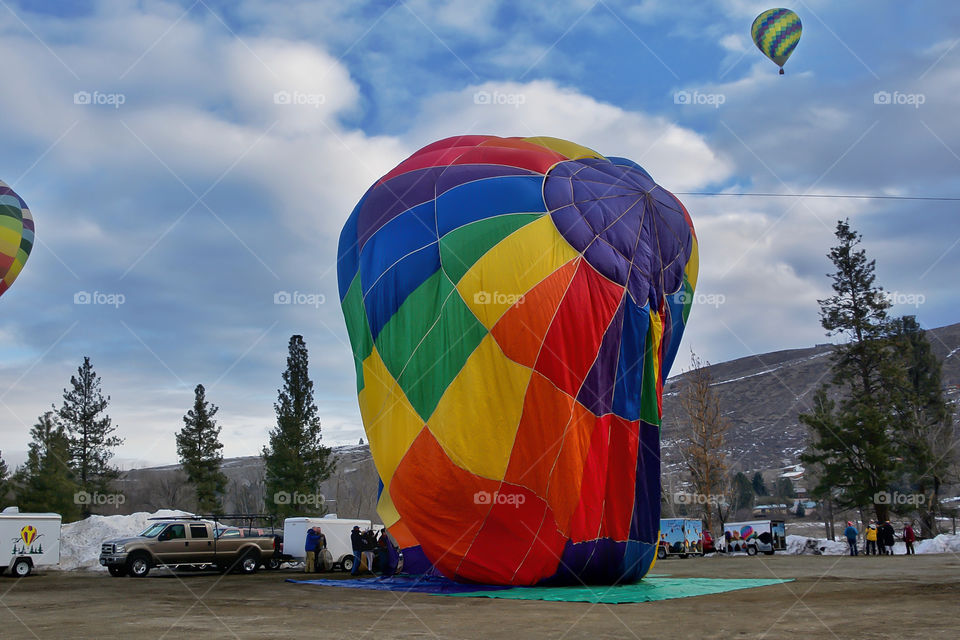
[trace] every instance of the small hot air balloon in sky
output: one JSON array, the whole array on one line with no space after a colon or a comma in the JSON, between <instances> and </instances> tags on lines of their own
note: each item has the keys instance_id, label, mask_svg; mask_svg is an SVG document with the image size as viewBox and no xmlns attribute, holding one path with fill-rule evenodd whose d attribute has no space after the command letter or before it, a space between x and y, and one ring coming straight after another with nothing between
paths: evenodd
<instances>
[{"instance_id":1,"label":"small hot air balloon in sky","mask_svg":"<svg viewBox=\"0 0 960 640\"><path fill-rule=\"evenodd\" d=\"M751 28L752 39L763 54L780 67L780 75L784 74L783 66L786 62L798 44L802 31L802 24L797 14L786 8L775 8L762 12L754 21Z\"/></svg>"},{"instance_id":2,"label":"small hot air balloon in sky","mask_svg":"<svg viewBox=\"0 0 960 640\"><path fill-rule=\"evenodd\" d=\"M0 180L0 296L10 287L21 271L32 249L34 242L34 221L26 203L4 182Z\"/></svg>"},{"instance_id":3,"label":"small hot air balloon in sky","mask_svg":"<svg viewBox=\"0 0 960 640\"><path fill-rule=\"evenodd\" d=\"M647 573L657 553L660 509L659 433L663 384L677 352L690 309L697 276L698 246L690 217L680 201L631 160L603 155L572 142L548 137L517 138L471 135L440 140L421 149L369 187L341 232L338 260L339 292L356 366L360 411L381 482L377 511L404 553L404 570L487 584L611 584L636 581Z\"/></svg>"}]
</instances>

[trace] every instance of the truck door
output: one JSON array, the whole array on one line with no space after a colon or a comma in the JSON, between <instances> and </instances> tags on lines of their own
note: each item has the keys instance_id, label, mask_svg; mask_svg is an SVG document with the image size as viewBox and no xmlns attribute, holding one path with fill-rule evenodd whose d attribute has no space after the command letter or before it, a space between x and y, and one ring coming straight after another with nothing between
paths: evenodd
<instances>
[{"instance_id":1,"label":"truck door","mask_svg":"<svg viewBox=\"0 0 960 640\"><path fill-rule=\"evenodd\" d=\"M151 550L161 563L171 565L190 562L187 558L189 551L185 524L170 524L158 535L156 543Z\"/></svg>"},{"instance_id":2,"label":"truck door","mask_svg":"<svg viewBox=\"0 0 960 640\"><path fill-rule=\"evenodd\" d=\"M187 541L187 554L189 557L187 561L197 563L213 562L213 540L208 525L204 524L190 524L188 528L189 533L189 537Z\"/></svg>"}]
</instances>

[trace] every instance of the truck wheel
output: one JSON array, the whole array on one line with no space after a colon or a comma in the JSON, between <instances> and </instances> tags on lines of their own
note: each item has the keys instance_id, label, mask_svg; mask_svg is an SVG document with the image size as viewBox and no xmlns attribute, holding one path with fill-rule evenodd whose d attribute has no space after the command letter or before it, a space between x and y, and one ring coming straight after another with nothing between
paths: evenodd
<instances>
[{"instance_id":1,"label":"truck wheel","mask_svg":"<svg viewBox=\"0 0 960 640\"><path fill-rule=\"evenodd\" d=\"M351 555L345 556L341 559L341 566L344 572L351 572L353 568L354 562L354 557Z\"/></svg>"},{"instance_id":2,"label":"truck wheel","mask_svg":"<svg viewBox=\"0 0 960 640\"><path fill-rule=\"evenodd\" d=\"M242 556L239 562L239 569L241 573L248 574L252 574L256 572L260 562L258 555L254 551L249 551Z\"/></svg>"},{"instance_id":3,"label":"truck wheel","mask_svg":"<svg viewBox=\"0 0 960 640\"><path fill-rule=\"evenodd\" d=\"M21 558L16 560L12 568L12 574L19 578L28 576L31 572L32 568L32 563L26 559Z\"/></svg>"},{"instance_id":4,"label":"truck wheel","mask_svg":"<svg viewBox=\"0 0 960 640\"><path fill-rule=\"evenodd\" d=\"M107 567L111 576L116 577L122 577L127 574L127 570L126 566L120 565L111 565Z\"/></svg>"},{"instance_id":5,"label":"truck wheel","mask_svg":"<svg viewBox=\"0 0 960 640\"><path fill-rule=\"evenodd\" d=\"M748 545L746 548L746 552L748 556L756 556L758 551L756 547L752 545Z\"/></svg>"},{"instance_id":6,"label":"truck wheel","mask_svg":"<svg viewBox=\"0 0 960 640\"><path fill-rule=\"evenodd\" d=\"M150 570L150 564L147 556L141 553L135 555L128 560L127 567L127 573L132 577L141 578L147 576Z\"/></svg>"},{"instance_id":7,"label":"truck wheel","mask_svg":"<svg viewBox=\"0 0 960 640\"><path fill-rule=\"evenodd\" d=\"M665 550L662 546L658 546L657 554L657 558L660 559L664 559L667 555Z\"/></svg>"}]
</instances>

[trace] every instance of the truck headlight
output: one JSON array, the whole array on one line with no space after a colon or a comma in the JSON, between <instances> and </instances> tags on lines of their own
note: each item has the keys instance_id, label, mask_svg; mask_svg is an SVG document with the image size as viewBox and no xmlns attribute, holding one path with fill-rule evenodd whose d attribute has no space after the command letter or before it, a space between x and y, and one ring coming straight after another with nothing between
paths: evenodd
<instances>
[{"instance_id":1,"label":"truck headlight","mask_svg":"<svg viewBox=\"0 0 960 640\"><path fill-rule=\"evenodd\" d=\"M123 544L115 544L114 547L114 553L124 553L125 549Z\"/></svg>"}]
</instances>

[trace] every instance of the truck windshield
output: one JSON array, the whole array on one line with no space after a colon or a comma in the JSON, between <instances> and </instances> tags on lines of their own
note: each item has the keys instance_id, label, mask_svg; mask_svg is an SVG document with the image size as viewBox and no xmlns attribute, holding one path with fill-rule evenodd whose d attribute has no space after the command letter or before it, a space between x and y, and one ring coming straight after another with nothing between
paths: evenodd
<instances>
[{"instance_id":1,"label":"truck windshield","mask_svg":"<svg viewBox=\"0 0 960 640\"><path fill-rule=\"evenodd\" d=\"M140 537L154 538L165 528L167 523L154 523L156 524L151 524L148 528L139 534Z\"/></svg>"}]
</instances>

